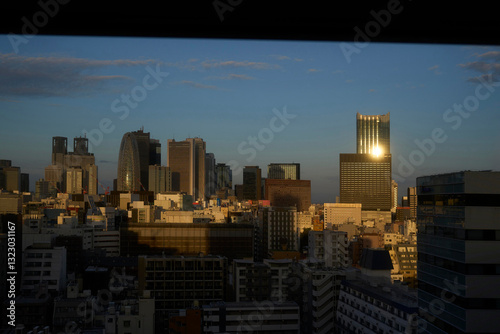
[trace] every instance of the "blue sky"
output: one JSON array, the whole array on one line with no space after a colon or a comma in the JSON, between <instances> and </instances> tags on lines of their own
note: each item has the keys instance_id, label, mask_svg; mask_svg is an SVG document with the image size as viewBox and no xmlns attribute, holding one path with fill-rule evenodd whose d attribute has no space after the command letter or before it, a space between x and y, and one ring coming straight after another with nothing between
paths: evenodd
<instances>
[{"instance_id":1,"label":"blue sky","mask_svg":"<svg viewBox=\"0 0 500 334\"><path fill-rule=\"evenodd\" d=\"M403 44L368 44L346 59L340 43L324 42L82 37L36 36L15 50L6 35L0 37L0 159L8 159L30 175L30 187L34 189L35 181L43 176L45 167L51 163L51 136L66 136L71 144L73 138L84 134L95 135L101 121L108 124L110 131L102 134L102 141L96 135L91 150L95 155L100 181L110 187L116 174L119 145L123 134L141 127L162 143L162 164L166 165L166 141L171 138L178 140L196 136L205 139L208 152L214 152L217 162L231 162L232 166L259 165L265 178L268 164L274 162L300 162L303 179L312 180L312 202L333 202L339 191L339 153L355 153L356 112L367 115L391 113L391 149L393 157L393 176L399 182L400 195L422 175L469 169L499 169L500 86L481 84L500 80L500 48L486 46ZM437 140L422 149L415 143L431 137L434 130ZM286 111L290 118L271 123L276 114ZM259 148L253 157L249 136L256 138ZM452 107L465 103L467 108L460 113ZM242 173L235 173L234 183L241 183ZM123 94L130 96L130 106L123 99ZM156 81L151 73L161 72Z\"/></svg>"}]
</instances>

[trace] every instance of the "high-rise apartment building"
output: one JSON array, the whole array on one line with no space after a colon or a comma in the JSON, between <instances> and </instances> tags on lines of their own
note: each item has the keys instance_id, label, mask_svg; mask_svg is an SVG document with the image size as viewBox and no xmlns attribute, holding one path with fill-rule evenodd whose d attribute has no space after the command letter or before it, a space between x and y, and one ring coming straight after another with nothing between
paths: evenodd
<instances>
[{"instance_id":1,"label":"high-rise apartment building","mask_svg":"<svg viewBox=\"0 0 500 334\"><path fill-rule=\"evenodd\" d=\"M372 210L390 211L392 206L391 201L391 154L386 154L378 156L373 154L340 154L340 203L361 203L363 210Z\"/></svg>"},{"instance_id":2,"label":"high-rise apartment building","mask_svg":"<svg viewBox=\"0 0 500 334\"><path fill-rule=\"evenodd\" d=\"M205 194L205 165L206 143L200 138L188 138L184 141L177 142L173 139L169 139L167 143L167 166L170 167L172 175L172 191L178 191L185 192L197 199L204 198Z\"/></svg>"},{"instance_id":3,"label":"high-rise apartment building","mask_svg":"<svg viewBox=\"0 0 500 334\"><path fill-rule=\"evenodd\" d=\"M390 154L390 113L383 115L362 115L358 112L356 116L357 122L357 154L372 154L379 155Z\"/></svg>"},{"instance_id":4,"label":"high-rise apartment building","mask_svg":"<svg viewBox=\"0 0 500 334\"><path fill-rule=\"evenodd\" d=\"M261 194L262 193L261 188L261 181L262 183L261 174L261 169L257 166L245 166L243 170L243 200L250 200L257 201L262 199Z\"/></svg>"},{"instance_id":5,"label":"high-rise apartment building","mask_svg":"<svg viewBox=\"0 0 500 334\"><path fill-rule=\"evenodd\" d=\"M268 165L267 174L267 179L281 179L300 180L300 163L272 163Z\"/></svg>"},{"instance_id":6,"label":"high-rise apartment building","mask_svg":"<svg viewBox=\"0 0 500 334\"><path fill-rule=\"evenodd\" d=\"M417 267L419 307L420 311L419 332L426 333L497 333L500 326L500 226L500 172L482 171L463 171L454 173L418 177L416 181L418 201L417 212L417 244L418 258Z\"/></svg>"}]
</instances>

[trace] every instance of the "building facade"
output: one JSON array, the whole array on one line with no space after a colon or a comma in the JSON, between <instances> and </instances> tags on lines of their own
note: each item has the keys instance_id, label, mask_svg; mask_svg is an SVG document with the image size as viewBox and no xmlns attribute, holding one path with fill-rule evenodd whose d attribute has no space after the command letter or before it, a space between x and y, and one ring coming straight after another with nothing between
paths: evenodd
<instances>
[{"instance_id":1,"label":"building facade","mask_svg":"<svg viewBox=\"0 0 500 334\"><path fill-rule=\"evenodd\" d=\"M357 124L356 130L357 136L357 154L390 154L390 113L383 115L362 115L358 112L356 116Z\"/></svg>"},{"instance_id":2,"label":"building facade","mask_svg":"<svg viewBox=\"0 0 500 334\"><path fill-rule=\"evenodd\" d=\"M390 211L392 206L391 199L392 198L391 185L392 178L391 155L387 154L377 156L372 154L340 154L340 203L362 203L362 210L386 211Z\"/></svg>"},{"instance_id":3,"label":"building facade","mask_svg":"<svg viewBox=\"0 0 500 334\"><path fill-rule=\"evenodd\" d=\"M417 208L418 292L421 319L420 326L423 333L496 333L500 327L500 275L498 269L500 265L500 231L498 223L500 218L500 172L482 171L465 171L454 173L417 177L417 188L418 204ZM433 305L440 305L438 311Z\"/></svg>"}]
</instances>

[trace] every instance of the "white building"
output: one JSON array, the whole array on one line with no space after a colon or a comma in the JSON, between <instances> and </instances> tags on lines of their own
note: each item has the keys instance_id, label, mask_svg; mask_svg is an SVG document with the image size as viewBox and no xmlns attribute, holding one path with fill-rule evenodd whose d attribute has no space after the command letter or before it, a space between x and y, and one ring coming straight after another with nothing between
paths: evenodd
<instances>
[{"instance_id":1,"label":"white building","mask_svg":"<svg viewBox=\"0 0 500 334\"><path fill-rule=\"evenodd\" d=\"M362 204L358 203L324 203L324 218L325 228L330 229L334 226L341 224L348 223L353 223L360 226L362 219L361 212Z\"/></svg>"}]
</instances>

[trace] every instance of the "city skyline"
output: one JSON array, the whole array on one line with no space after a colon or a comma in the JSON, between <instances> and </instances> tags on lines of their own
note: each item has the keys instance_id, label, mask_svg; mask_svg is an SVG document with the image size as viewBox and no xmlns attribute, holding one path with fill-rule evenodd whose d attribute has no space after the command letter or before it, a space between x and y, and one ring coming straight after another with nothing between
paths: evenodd
<instances>
[{"instance_id":1,"label":"city skyline","mask_svg":"<svg viewBox=\"0 0 500 334\"><path fill-rule=\"evenodd\" d=\"M391 114L391 145L393 178L398 182L400 195L410 186L414 186L417 176L464 170L496 169L500 160L494 146L500 139L496 126L499 122L500 95L495 84L486 85L488 73L497 81L500 56L499 47L449 45L369 44L347 62L338 43L329 42L249 41L226 40L35 36L18 54L14 53L7 37L0 39L0 69L4 74L0 82L0 104L3 129L0 135L0 158L9 160L24 173L29 173L31 191L37 180L44 177L44 169L50 162L52 136L72 138L86 134L99 171L99 182L111 188L116 174L120 143L124 133L138 130L141 126L162 144L162 165L167 165L167 140L200 137L206 142L206 152L215 153L216 163L232 163L233 185L242 183L243 174L238 168L257 165L262 169L272 162L296 162L301 164L301 179L311 180L312 203L334 202L339 193L339 153L356 153L356 114L375 115ZM491 146L484 145L487 134Z\"/></svg>"}]
</instances>

